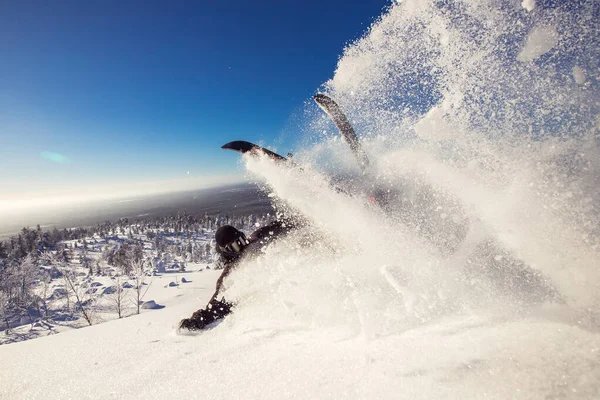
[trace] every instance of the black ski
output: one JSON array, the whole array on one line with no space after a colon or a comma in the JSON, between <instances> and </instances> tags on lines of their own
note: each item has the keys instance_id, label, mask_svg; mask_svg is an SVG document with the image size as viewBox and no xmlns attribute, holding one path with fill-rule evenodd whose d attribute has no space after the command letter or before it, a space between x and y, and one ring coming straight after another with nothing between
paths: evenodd
<instances>
[{"instance_id":1,"label":"black ski","mask_svg":"<svg viewBox=\"0 0 600 400\"><path fill-rule=\"evenodd\" d=\"M363 170L368 167L369 163L368 157L362 148L355 132L346 116L336 102L328 96L323 94L318 94L313 97L314 99L319 106L329 115L345 140L349 145L352 151L357 159L360 166Z\"/></svg>"},{"instance_id":2,"label":"black ski","mask_svg":"<svg viewBox=\"0 0 600 400\"><path fill-rule=\"evenodd\" d=\"M227 143L220 148L224 149L231 150L239 152L243 154L247 153L251 153L257 154L262 152L264 154L277 161L287 161L288 159L274 152L264 148L252 143L245 141L233 141L228 143Z\"/></svg>"}]
</instances>

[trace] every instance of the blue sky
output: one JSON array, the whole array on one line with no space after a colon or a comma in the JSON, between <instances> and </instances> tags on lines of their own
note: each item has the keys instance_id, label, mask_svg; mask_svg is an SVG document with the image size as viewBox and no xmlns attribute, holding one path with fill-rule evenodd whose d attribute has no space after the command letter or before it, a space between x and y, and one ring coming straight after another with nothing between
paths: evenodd
<instances>
[{"instance_id":1,"label":"blue sky","mask_svg":"<svg viewBox=\"0 0 600 400\"><path fill-rule=\"evenodd\" d=\"M294 145L295 133L299 128L292 117L302 111L304 102L332 75L345 44L360 37L388 4L389 0L271 1L79 1L49 2L25 1L3 3L0 18L0 169L0 198L61 192L84 191L90 186L197 178L202 176L241 174L236 155L218 148L227 141L241 139L279 146L283 152Z\"/></svg>"}]
</instances>

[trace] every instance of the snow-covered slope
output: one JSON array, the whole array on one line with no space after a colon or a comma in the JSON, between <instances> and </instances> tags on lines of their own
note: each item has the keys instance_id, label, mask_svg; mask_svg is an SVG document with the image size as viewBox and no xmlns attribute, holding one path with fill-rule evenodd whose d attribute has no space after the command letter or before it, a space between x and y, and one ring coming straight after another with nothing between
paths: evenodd
<instances>
[{"instance_id":1,"label":"snow-covered slope","mask_svg":"<svg viewBox=\"0 0 600 400\"><path fill-rule=\"evenodd\" d=\"M280 399L284 398L369 399L496 398L538 399L548 395L564 398L592 399L599 395L600 371L597 367L600 349L600 336L579 327L575 321L553 321L537 316L512 319L469 316L448 318L383 336L366 334L350 327L278 326L266 318L263 326L241 315L235 314L211 330L197 334L177 335L173 327L181 317L187 316L208 299L218 272L189 273L192 282L172 290L159 301L165 309L148 311L140 315L34 340L0 347L0 398L13 399L117 398L140 399L210 398L219 399L244 398Z\"/></svg>"}]
</instances>

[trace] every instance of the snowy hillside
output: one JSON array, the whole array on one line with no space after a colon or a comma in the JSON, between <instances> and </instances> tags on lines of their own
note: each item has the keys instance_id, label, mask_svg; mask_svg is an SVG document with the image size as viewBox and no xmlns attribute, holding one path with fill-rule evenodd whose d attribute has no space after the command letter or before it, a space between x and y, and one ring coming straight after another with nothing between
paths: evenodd
<instances>
[{"instance_id":1,"label":"snowy hillside","mask_svg":"<svg viewBox=\"0 0 600 400\"><path fill-rule=\"evenodd\" d=\"M245 229L247 223L258 223L259 219L252 215L235 218L220 216L193 218L183 215L153 222L122 219L115 223L107 222L94 227L45 233L40 229L33 230L24 228L17 238L10 238L8 258L0 258L1 271L0 278L0 344L21 341L137 314L143 309L150 288L156 285L175 287L184 282L187 271L213 268L214 250L213 240L215 224L233 223ZM18 259L15 254L29 254Z\"/></svg>"},{"instance_id":2,"label":"snowy hillside","mask_svg":"<svg viewBox=\"0 0 600 400\"><path fill-rule=\"evenodd\" d=\"M204 271L188 273L190 283L167 289L159 285L148 295L166 308L146 311L141 315L25 342L1 346L0 398L12 399L117 398L140 399L211 398L217 399L250 398L274 399L339 398L364 399L482 399L538 399L550 394L558 398L597 399L600 375L595 366L599 358L600 336L580 327L573 321L555 321L544 318L542 314L517 319L477 316L447 318L383 336L362 331L359 326L338 327L315 324L280 324L265 315L235 314L213 329L199 334L177 335L174 328L179 319L189 315L199 306L205 304L212 292L217 273Z\"/></svg>"}]
</instances>

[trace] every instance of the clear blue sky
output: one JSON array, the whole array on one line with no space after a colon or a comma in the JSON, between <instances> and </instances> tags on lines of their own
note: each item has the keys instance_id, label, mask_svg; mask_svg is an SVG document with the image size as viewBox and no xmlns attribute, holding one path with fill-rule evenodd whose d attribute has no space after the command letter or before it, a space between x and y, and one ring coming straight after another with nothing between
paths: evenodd
<instances>
[{"instance_id":1,"label":"clear blue sky","mask_svg":"<svg viewBox=\"0 0 600 400\"><path fill-rule=\"evenodd\" d=\"M51 2L22 0L2 3L0 10L0 184L0 198L24 192L32 194L115 182L122 183L239 173L236 154L219 150L221 145L230 140L243 139L255 142L294 146L294 125L290 119L321 84L332 76L345 44L360 37L388 4L390 0L270 1L71 1Z\"/></svg>"}]
</instances>

